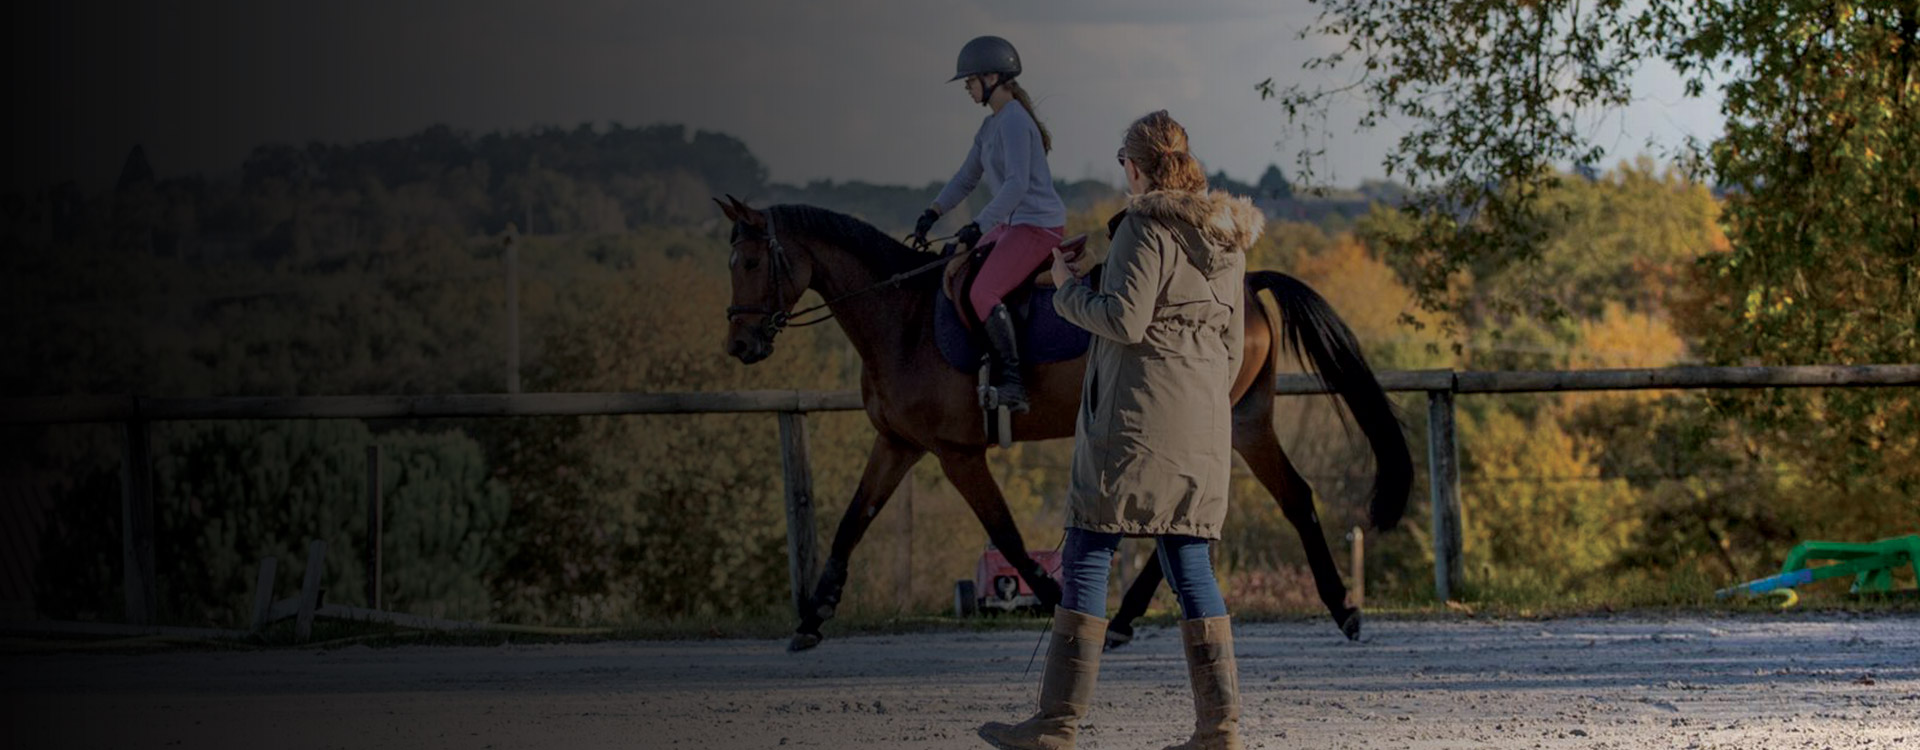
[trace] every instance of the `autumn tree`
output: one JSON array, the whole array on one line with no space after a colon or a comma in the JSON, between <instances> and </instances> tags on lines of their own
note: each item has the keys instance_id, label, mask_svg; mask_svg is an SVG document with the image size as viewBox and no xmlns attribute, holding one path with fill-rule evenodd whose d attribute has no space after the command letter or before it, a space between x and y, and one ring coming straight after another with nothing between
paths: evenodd
<instances>
[{"instance_id":1,"label":"autumn tree","mask_svg":"<svg viewBox=\"0 0 1920 750\"><path fill-rule=\"evenodd\" d=\"M1838 3L1785 0L1663 0L1631 7L1620 1L1453 2L1440 6L1409 0L1327 0L1317 23L1302 34L1339 39L1340 49L1307 63L1308 70L1354 70L1358 81L1341 88L1290 87L1270 79L1259 87L1303 124L1351 91L1363 95L1363 128L1393 120L1407 129L1383 165L1418 191L1405 210L1417 226L1389 248L1412 261L1418 293L1429 308L1459 308L1468 302L1455 293L1463 271L1540 263L1551 221L1567 212L1542 201L1546 190L1565 179L1562 169L1597 166L1607 154L1581 125L1632 100L1631 76L1648 64L1667 63L1685 77L1692 94L1718 86L1726 132L1681 154L1711 182L1729 191L1726 216L1732 251L1708 264L1720 287L1718 358L1912 360L1920 315L1915 277L1920 245L1920 76L1920 8L1902 0ZM1521 288L1480 302L1551 314L1561 309L1547 292ZM1834 332L1851 320L1849 342L1833 349Z\"/></svg>"},{"instance_id":2,"label":"autumn tree","mask_svg":"<svg viewBox=\"0 0 1920 750\"><path fill-rule=\"evenodd\" d=\"M1340 47L1307 67L1354 72L1355 82L1341 89L1263 83L1261 90L1307 124L1337 98L1355 92L1364 103L1362 127L1394 121L1406 132L1384 165L1417 191L1403 211L1410 226L1386 250L1408 272L1425 307L1461 311L1478 307L1550 320L1567 312L1552 284L1497 290L1472 286L1476 280L1550 262L1552 228L1568 214L1548 200L1554 186L1608 156L1583 126L1633 99L1632 76L1648 65L1668 65L1682 76L1693 95L1716 89L1725 123L1723 133L1681 149L1677 160L1724 194L1719 215L1728 245L1704 256L1693 270L1696 299L1680 302L1702 359L1719 364L1899 363L1920 361L1920 12L1911 1L1663 0L1631 5L1618 0L1428 3L1411 0L1329 0L1307 35L1338 39ZM1920 510L1920 401L1907 390L1837 389L1811 393L1765 392L1719 398L1716 407L1741 419L1748 454L1764 457L1784 476L1796 523L1776 527L1783 536L1875 537L1907 530Z\"/></svg>"}]
</instances>

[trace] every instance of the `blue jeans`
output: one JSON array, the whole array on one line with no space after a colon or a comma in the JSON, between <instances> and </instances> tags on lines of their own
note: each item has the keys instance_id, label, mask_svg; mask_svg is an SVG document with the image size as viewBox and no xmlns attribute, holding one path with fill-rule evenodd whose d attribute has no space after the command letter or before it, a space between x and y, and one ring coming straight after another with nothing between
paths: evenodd
<instances>
[{"instance_id":1,"label":"blue jeans","mask_svg":"<svg viewBox=\"0 0 1920 750\"><path fill-rule=\"evenodd\" d=\"M1062 607L1096 617L1106 617L1106 591L1110 566L1123 535L1090 531L1069 527L1063 545L1061 576L1063 589ZM1176 594L1185 619L1197 619L1227 615L1227 609L1212 571L1207 540L1189 536L1165 535L1157 537L1157 553L1168 583Z\"/></svg>"}]
</instances>

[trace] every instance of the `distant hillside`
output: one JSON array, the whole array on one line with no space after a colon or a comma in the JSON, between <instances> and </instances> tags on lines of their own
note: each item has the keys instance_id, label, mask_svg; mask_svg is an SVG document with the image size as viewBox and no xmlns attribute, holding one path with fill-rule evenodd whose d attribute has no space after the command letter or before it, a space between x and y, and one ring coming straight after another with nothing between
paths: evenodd
<instances>
[{"instance_id":1,"label":"distant hillside","mask_svg":"<svg viewBox=\"0 0 1920 750\"><path fill-rule=\"evenodd\" d=\"M821 180L799 185L769 183L767 168L741 140L729 135L670 125L628 127L618 124L475 134L437 125L407 136L354 143L267 144L255 148L241 165L239 181L157 175L139 146L126 156L121 176L113 190L86 196L70 185L8 200L8 236L45 239L55 246L113 248L161 257L268 262L341 258L369 248L391 247L430 229L460 236L495 235L512 225L525 235L612 234L652 227L710 227L719 218L709 198L731 193L755 205L806 203L857 216L897 236L905 233L942 186L937 181L911 186ZM1341 227L1366 212L1373 201L1396 203L1405 190L1383 183L1316 195L1297 194L1274 166L1250 186L1216 173L1214 187L1253 197L1271 217ZM1055 183L1070 213L1085 213L1121 199L1116 187L1096 180ZM939 227L948 232L985 205L992 192L983 187Z\"/></svg>"}]
</instances>

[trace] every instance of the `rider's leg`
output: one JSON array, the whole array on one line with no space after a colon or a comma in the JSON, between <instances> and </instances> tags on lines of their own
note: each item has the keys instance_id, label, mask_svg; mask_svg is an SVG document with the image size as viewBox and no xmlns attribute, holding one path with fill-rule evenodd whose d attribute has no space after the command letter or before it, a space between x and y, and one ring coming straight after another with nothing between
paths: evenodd
<instances>
[{"instance_id":1,"label":"rider's leg","mask_svg":"<svg viewBox=\"0 0 1920 750\"><path fill-rule=\"evenodd\" d=\"M981 240L996 242L969 292L969 302L982 323L992 350L992 365L989 370L991 383L1001 402L1017 413L1028 409L1024 386L1021 356L1015 326L1008 311L1001 301L1004 296L1016 289L1050 256L1050 251L1060 243L1060 230L1023 225L1002 225Z\"/></svg>"}]
</instances>

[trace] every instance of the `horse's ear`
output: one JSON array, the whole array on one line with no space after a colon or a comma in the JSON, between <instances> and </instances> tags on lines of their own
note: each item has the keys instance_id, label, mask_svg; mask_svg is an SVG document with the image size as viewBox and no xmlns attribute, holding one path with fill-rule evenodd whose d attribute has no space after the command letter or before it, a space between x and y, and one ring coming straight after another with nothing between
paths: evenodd
<instances>
[{"instance_id":1,"label":"horse's ear","mask_svg":"<svg viewBox=\"0 0 1920 750\"><path fill-rule=\"evenodd\" d=\"M756 228L764 228L766 224L766 218L763 212L753 209L730 194L725 197L732 203L733 215L737 217L735 221L740 221Z\"/></svg>"},{"instance_id":2,"label":"horse's ear","mask_svg":"<svg viewBox=\"0 0 1920 750\"><path fill-rule=\"evenodd\" d=\"M732 206L716 197L712 199L720 208L729 221L738 223L742 218L737 214Z\"/></svg>"}]
</instances>

